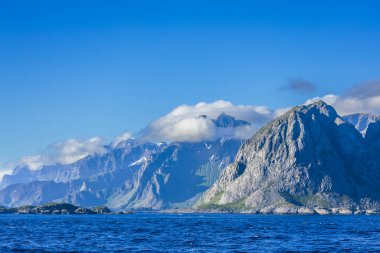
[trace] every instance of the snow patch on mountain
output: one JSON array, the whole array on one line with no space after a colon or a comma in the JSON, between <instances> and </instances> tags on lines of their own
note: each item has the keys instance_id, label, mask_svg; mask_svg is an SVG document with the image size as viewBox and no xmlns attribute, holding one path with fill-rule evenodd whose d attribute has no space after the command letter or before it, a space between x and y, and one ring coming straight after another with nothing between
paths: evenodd
<instances>
[{"instance_id":1,"label":"snow patch on mountain","mask_svg":"<svg viewBox=\"0 0 380 253\"><path fill-rule=\"evenodd\" d=\"M129 168L130 167L144 163L148 160L147 159L145 156L141 158L136 161L129 164Z\"/></svg>"}]
</instances>

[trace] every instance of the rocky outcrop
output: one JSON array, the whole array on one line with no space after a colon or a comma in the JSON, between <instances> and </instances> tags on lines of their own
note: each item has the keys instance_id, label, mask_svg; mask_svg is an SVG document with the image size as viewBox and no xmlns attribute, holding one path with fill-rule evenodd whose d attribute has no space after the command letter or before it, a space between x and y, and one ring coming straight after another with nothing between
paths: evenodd
<instances>
[{"instance_id":1,"label":"rocky outcrop","mask_svg":"<svg viewBox=\"0 0 380 253\"><path fill-rule=\"evenodd\" d=\"M97 206L99 207L95 207L91 209L94 213L99 214L108 214L113 212L107 207L105 206Z\"/></svg>"},{"instance_id":2,"label":"rocky outcrop","mask_svg":"<svg viewBox=\"0 0 380 253\"><path fill-rule=\"evenodd\" d=\"M51 202L53 203L47 203L43 205L39 206L33 206L29 205L23 206L16 208L12 208L0 207L0 214L8 214L12 213L23 214L56 214L54 215L61 214L125 214L123 213L115 213L106 207L102 206L92 208L88 208L80 207L70 204L66 203L57 203Z\"/></svg>"},{"instance_id":3,"label":"rocky outcrop","mask_svg":"<svg viewBox=\"0 0 380 253\"><path fill-rule=\"evenodd\" d=\"M338 213L346 214L356 212L360 210L378 210L380 206L380 157L375 149L365 141L361 134L353 126L342 119L332 107L322 102L318 102L311 105L297 107L265 126L249 140L240 149L234 162L226 168L216 182L202 197L194 207L201 209L212 209L223 208L241 212L264 213Z\"/></svg>"}]
</instances>

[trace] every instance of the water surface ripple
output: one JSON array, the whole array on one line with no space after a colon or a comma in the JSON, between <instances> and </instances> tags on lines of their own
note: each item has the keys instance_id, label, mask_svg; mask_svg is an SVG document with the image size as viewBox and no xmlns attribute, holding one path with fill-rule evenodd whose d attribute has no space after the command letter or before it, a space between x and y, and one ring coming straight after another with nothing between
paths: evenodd
<instances>
[{"instance_id":1,"label":"water surface ripple","mask_svg":"<svg viewBox=\"0 0 380 253\"><path fill-rule=\"evenodd\" d=\"M46 215L0 215L0 251L53 252L131 252L137 251L154 252L223 252L282 251L338 251L361 252L380 252L380 216L292 216L221 214L154 214L143 213L128 215L90 215L86 216L64 215L60 216Z\"/></svg>"}]
</instances>

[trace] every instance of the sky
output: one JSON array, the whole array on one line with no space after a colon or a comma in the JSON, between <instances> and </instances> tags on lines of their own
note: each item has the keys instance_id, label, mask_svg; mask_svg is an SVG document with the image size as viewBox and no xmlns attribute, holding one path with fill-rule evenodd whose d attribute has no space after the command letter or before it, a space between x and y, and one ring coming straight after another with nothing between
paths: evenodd
<instances>
[{"instance_id":1,"label":"sky","mask_svg":"<svg viewBox=\"0 0 380 253\"><path fill-rule=\"evenodd\" d=\"M102 149L86 148L92 144L103 145L103 140L110 142L117 136L125 137L144 129L157 130L158 123L172 118L173 111L187 104L186 115L195 115L200 107L205 111L215 107L231 110L239 115L249 112L259 115L266 108L264 117L276 116L279 110L303 103L317 97L327 100L339 107L342 113L350 113L354 109L377 113L380 105L374 96L380 95L380 1L146 1L27 1L1 0L0 5L0 166L19 158L59 147L60 152L69 144L85 152ZM177 120L173 130L184 124Z\"/></svg>"}]
</instances>

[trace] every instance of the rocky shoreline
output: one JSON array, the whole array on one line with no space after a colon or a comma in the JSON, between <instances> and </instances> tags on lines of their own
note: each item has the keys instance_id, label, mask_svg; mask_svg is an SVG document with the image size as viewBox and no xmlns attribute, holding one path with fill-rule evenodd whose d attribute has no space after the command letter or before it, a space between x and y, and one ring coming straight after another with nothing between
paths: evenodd
<instances>
[{"instance_id":1,"label":"rocky shoreline","mask_svg":"<svg viewBox=\"0 0 380 253\"><path fill-rule=\"evenodd\" d=\"M84 214L88 215L97 214L130 214L132 213L127 211L117 212L112 212L109 208L105 206L101 206L89 208L82 207L67 203L57 203L53 202L51 203L47 203L43 205L37 206L25 205L25 206L10 208L0 206L0 214L37 214L56 215L73 214L77 215Z\"/></svg>"},{"instance_id":2,"label":"rocky shoreline","mask_svg":"<svg viewBox=\"0 0 380 253\"><path fill-rule=\"evenodd\" d=\"M206 208L194 209L190 208L180 209L169 209L150 211L140 211L142 212L155 213L192 214L190 213L197 214L217 213L224 214L232 213L241 214L273 215L380 215L380 210L376 209L360 210L362 209L334 208L328 208L288 207L266 208L258 210L239 210L228 208L217 207L213 208ZM53 202L38 206L27 205L18 207L13 207L9 208L0 206L0 214L33 214L56 215L64 215L68 214L73 215L84 215L107 214L132 214L132 211L125 211L115 212L104 206L100 206L89 208L77 206L67 203L58 203Z\"/></svg>"},{"instance_id":3,"label":"rocky shoreline","mask_svg":"<svg viewBox=\"0 0 380 253\"><path fill-rule=\"evenodd\" d=\"M237 210L226 208L221 208L199 209L173 209L161 210L160 213L179 213L183 214L186 213L213 213L215 214L222 213L251 214L266 215L380 215L380 210L375 209L363 210L354 210L342 208L318 208L314 209L305 207L295 208L288 208L280 207L278 208L270 208L258 210Z\"/></svg>"}]
</instances>

